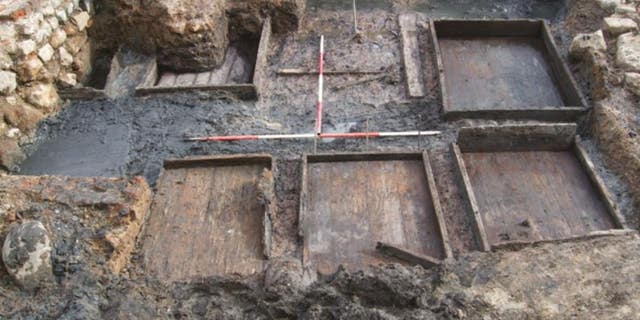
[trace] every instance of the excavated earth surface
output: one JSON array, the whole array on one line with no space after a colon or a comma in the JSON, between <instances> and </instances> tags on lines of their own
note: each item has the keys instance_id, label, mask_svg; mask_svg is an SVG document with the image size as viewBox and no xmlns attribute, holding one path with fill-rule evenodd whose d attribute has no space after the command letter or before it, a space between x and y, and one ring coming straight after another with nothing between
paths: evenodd
<instances>
[{"instance_id":1,"label":"excavated earth surface","mask_svg":"<svg viewBox=\"0 0 640 320\"><path fill-rule=\"evenodd\" d=\"M360 38L353 38L351 13L343 3L308 1L308 13L296 34L274 35L270 42L268 80L260 100L253 103L202 92L68 102L57 117L46 120L40 127L36 141L27 148L32 156L22 165L20 174L34 175L49 174L72 176L76 178L3 176L0 183L0 237L4 238L9 224L21 220L40 219L52 232L54 281L32 294L20 290L5 271L0 268L0 318L115 319L195 318L218 319L631 319L640 317L640 237L632 235L532 246L518 251L480 252L455 174L455 165L448 148L460 126L507 123L503 121L469 121L445 122L441 116L434 66L426 62L428 96L419 102L405 98L397 11L430 9L436 15L512 18L541 16L550 20L555 38L565 57L569 42L576 33L598 28L603 12L584 1L575 1L566 9L551 3L551 9L539 6L542 2L500 1L477 7L464 0L451 2L464 8L453 13L442 0L427 5L420 1L371 2L372 7L359 13ZM455 258L429 270L394 264L351 273L344 271L313 282L303 278L299 260L301 247L297 231L302 153L314 151L313 141L208 143L184 142L188 136L266 133L303 133L314 129L317 82L315 76L276 76L280 68L315 68L320 33L327 38L327 70L383 71L382 77L368 80L369 75L327 76L325 130L329 132L357 131L442 130L441 136L403 139L320 141L317 151L429 151ZM146 213L137 212L150 198L165 159L196 155L251 153L268 152L276 157L276 209L273 215L273 256L265 274L244 278L237 276L203 278L169 284L145 275L140 245L130 233L141 231ZM631 228L638 229L640 221L627 185L608 165L589 129L588 119L579 125L590 154ZM585 94L590 93L588 80L578 77ZM432 52L424 40L423 56ZM138 176L144 177L152 187L148 187ZM123 262L121 257L131 255L131 260ZM578 66L571 67L579 75Z\"/></svg>"}]
</instances>

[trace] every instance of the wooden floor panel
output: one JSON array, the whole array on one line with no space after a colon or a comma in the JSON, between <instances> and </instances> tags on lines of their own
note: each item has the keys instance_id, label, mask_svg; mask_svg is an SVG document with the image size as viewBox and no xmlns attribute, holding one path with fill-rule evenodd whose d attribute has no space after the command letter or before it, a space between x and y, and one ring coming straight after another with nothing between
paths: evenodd
<instances>
[{"instance_id":1,"label":"wooden floor panel","mask_svg":"<svg viewBox=\"0 0 640 320\"><path fill-rule=\"evenodd\" d=\"M265 166L260 165L182 168L166 170L160 180L146 231L143 246L146 268L159 279L172 281L192 278L235 273L246 275L261 271L264 261L262 240L264 208L258 200L258 182Z\"/></svg>"},{"instance_id":2,"label":"wooden floor panel","mask_svg":"<svg viewBox=\"0 0 640 320\"><path fill-rule=\"evenodd\" d=\"M452 110L460 111L494 109L523 109L535 107L545 107L564 106L563 97L557 85L548 61L548 57L541 39L522 37L501 37L496 38L449 38L439 39L446 82L449 105Z\"/></svg>"},{"instance_id":3,"label":"wooden floor panel","mask_svg":"<svg viewBox=\"0 0 640 320\"><path fill-rule=\"evenodd\" d=\"M615 228L614 223L602 199L578 160L571 151L553 152L526 152L462 153L484 224L490 245L511 241L531 241L560 239L588 234L590 232Z\"/></svg>"},{"instance_id":4,"label":"wooden floor panel","mask_svg":"<svg viewBox=\"0 0 640 320\"><path fill-rule=\"evenodd\" d=\"M405 160L401 161L356 161L309 163L307 176L308 200L304 220L305 264L312 266L322 273L327 274L334 272L341 264L349 270L366 269L368 266L391 261L376 252L376 242L381 241L424 255L440 259L444 258L443 246L426 178L424 163L420 160Z\"/></svg>"}]
</instances>

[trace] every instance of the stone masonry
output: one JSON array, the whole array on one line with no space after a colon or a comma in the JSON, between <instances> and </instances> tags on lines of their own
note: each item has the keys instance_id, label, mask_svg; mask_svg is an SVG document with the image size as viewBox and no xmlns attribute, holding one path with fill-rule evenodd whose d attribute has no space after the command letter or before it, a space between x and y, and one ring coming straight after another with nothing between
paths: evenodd
<instances>
[{"instance_id":1,"label":"stone masonry","mask_svg":"<svg viewBox=\"0 0 640 320\"><path fill-rule=\"evenodd\" d=\"M18 147L32 136L39 121L57 112L61 104L56 87L71 87L87 79L91 69L91 49L86 29L91 25L91 16L81 6L78 0L56 0L54 1L10 1L0 8L0 168L11 170L25 157Z\"/></svg>"}]
</instances>

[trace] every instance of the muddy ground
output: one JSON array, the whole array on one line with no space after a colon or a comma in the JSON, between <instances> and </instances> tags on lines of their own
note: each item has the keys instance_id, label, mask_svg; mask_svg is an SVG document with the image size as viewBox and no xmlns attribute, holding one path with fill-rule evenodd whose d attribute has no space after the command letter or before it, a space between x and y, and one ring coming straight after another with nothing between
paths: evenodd
<instances>
[{"instance_id":1,"label":"muddy ground","mask_svg":"<svg viewBox=\"0 0 640 320\"><path fill-rule=\"evenodd\" d=\"M362 40L353 39L351 11L333 11L344 4L310 1L308 14L298 33L274 36L270 43L268 81L259 102L251 102L199 92L69 102L58 116L42 123L35 143L28 147L32 155L21 167L21 174L56 174L76 176L144 176L154 187L164 159L196 155L268 152L276 157L277 209L273 217L274 265L263 286L263 278L212 278L169 284L147 277L137 251L127 272L120 276L100 275L87 272L69 276L72 286L47 288L18 309L16 302L30 297L3 280L0 293L5 299L0 314L17 318L31 314L44 318L182 318L247 319L301 318L306 319L437 319L441 318L500 319L632 318L640 313L637 283L640 272L636 258L640 252L640 240L633 236L554 245L545 245L516 252L480 253L455 174L455 167L449 149L458 128L472 124L497 123L481 120L448 122L442 119L438 88L430 58L425 63L428 97L419 101L407 99L401 60L399 29L395 12L426 7L421 1L370 2L376 8L362 8L359 19ZM384 78L340 88L340 86L369 76L330 76L326 78L324 127L327 132L357 131L442 130L441 136L403 139L326 141L318 144L318 152L349 151L408 151L429 150L455 259L433 270L392 265L354 273L339 272L334 277L306 286L300 278L295 261L301 254L297 228L302 153L314 151L313 141L209 143L184 142L184 137L204 135L290 133L307 133L314 128L317 79L313 76L276 76L279 68L315 68L320 33L326 36L326 69L384 70ZM462 8L452 15L444 2L430 2L437 13L468 18L487 16L505 18L541 16L549 19L564 56L569 41L576 32L593 27L597 20L588 18L603 13L579 0L568 9L548 1L494 1L488 6L471 5L469 1L453 1ZM587 136L588 151L626 218L636 229L640 224L626 185L607 168L595 143ZM587 95L590 91L586 79L578 81ZM422 41L423 56L431 52L427 41ZM62 301L52 302L51 296L63 296ZM589 135L583 122L580 131Z\"/></svg>"}]
</instances>

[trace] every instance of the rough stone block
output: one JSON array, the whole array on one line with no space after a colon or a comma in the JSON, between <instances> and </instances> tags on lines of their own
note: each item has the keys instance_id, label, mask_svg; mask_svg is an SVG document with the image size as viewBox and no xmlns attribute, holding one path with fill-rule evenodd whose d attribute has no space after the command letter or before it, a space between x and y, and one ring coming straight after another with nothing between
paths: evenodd
<instances>
[{"instance_id":1,"label":"rough stone block","mask_svg":"<svg viewBox=\"0 0 640 320\"><path fill-rule=\"evenodd\" d=\"M569 51L571 57L575 59L583 59L587 53L598 52L606 52L607 47L602 30L599 30L593 33L588 33L578 34L572 41Z\"/></svg>"},{"instance_id":2,"label":"rough stone block","mask_svg":"<svg viewBox=\"0 0 640 320\"><path fill-rule=\"evenodd\" d=\"M626 33L618 36L616 63L627 71L640 71L640 36L633 33Z\"/></svg>"},{"instance_id":3,"label":"rough stone block","mask_svg":"<svg viewBox=\"0 0 640 320\"><path fill-rule=\"evenodd\" d=\"M608 17L604 19L604 24L603 29L608 33L615 36L632 31L637 30L638 28L637 24L634 20L627 18L618 17L612 16L613 17Z\"/></svg>"},{"instance_id":4,"label":"rough stone block","mask_svg":"<svg viewBox=\"0 0 640 320\"><path fill-rule=\"evenodd\" d=\"M635 95L640 96L640 73L636 73L628 72L629 73L625 73L625 82L628 89L635 94Z\"/></svg>"},{"instance_id":5,"label":"rough stone block","mask_svg":"<svg viewBox=\"0 0 640 320\"><path fill-rule=\"evenodd\" d=\"M38 50L38 55L43 62L47 62L51 60L55 52L53 48L50 44L46 43L43 47Z\"/></svg>"},{"instance_id":6,"label":"rough stone block","mask_svg":"<svg viewBox=\"0 0 640 320\"><path fill-rule=\"evenodd\" d=\"M15 73L8 71L0 71L0 94L4 95L8 95L14 92L17 86L16 75Z\"/></svg>"},{"instance_id":7,"label":"rough stone block","mask_svg":"<svg viewBox=\"0 0 640 320\"><path fill-rule=\"evenodd\" d=\"M52 47L57 49L58 48L63 45L67 38L66 32L64 30L60 29L55 29L57 30L54 30L49 41Z\"/></svg>"},{"instance_id":8,"label":"rough stone block","mask_svg":"<svg viewBox=\"0 0 640 320\"><path fill-rule=\"evenodd\" d=\"M34 52L28 56L21 62L19 63L18 68L18 73L19 79L23 82L28 82L36 80L42 77L40 73L44 66L42 62Z\"/></svg>"},{"instance_id":9,"label":"rough stone block","mask_svg":"<svg viewBox=\"0 0 640 320\"><path fill-rule=\"evenodd\" d=\"M45 226L39 221L28 221L13 226L6 237L2 250L2 258L7 270L14 280L24 289L30 291L37 289L44 283L53 281L53 277L51 259L51 241Z\"/></svg>"},{"instance_id":10,"label":"rough stone block","mask_svg":"<svg viewBox=\"0 0 640 320\"><path fill-rule=\"evenodd\" d=\"M48 113L55 111L57 109L59 102L59 97L55 88L52 84L39 83L25 89L26 100L30 103L34 105L44 111Z\"/></svg>"}]
</instances>

